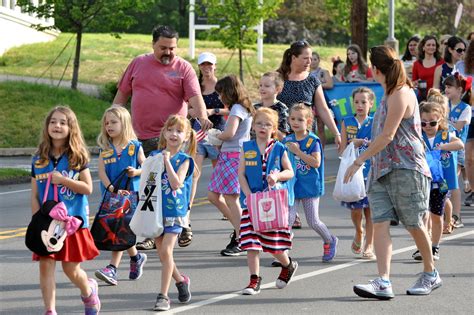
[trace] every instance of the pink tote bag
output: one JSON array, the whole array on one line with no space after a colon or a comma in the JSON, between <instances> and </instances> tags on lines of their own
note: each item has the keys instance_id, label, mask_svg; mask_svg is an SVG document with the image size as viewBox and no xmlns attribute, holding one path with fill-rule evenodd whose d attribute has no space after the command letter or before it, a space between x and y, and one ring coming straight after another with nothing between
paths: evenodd
<instances>
[{"instance_id":1,"label":"pink tote bag","mask_svg":"<svg viewBox=\"0 0 474 315\"><path fill-rule=\"evenodd\" d=\"M268 191L252 193L249 197L248 208L249 208L250 218L255 232L266 232L275 230L288 229L288 193L287 189L277 189Z\"/></svg>"}]
</instances>

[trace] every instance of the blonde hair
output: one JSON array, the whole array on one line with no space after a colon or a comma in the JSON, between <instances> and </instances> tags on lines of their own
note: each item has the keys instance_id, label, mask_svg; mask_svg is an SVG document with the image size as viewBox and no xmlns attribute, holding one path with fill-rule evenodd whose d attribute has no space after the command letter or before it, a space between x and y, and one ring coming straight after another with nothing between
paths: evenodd
<instances>
[{"instance_id":1,"label":"blonde hair","mask_svg":"<svg viewBox=\"0 0 474 315\"><path fill-rule=\"evenodd\" d=\"M425 101L427 102L422 102L420 105L420 115L423 113L431 114L432 113L437 113L440 117L439 125L440 129L447 130L448 130L448 123L447 118L445 114L445 110L442 104L435 102Z\"/></svg>"},{"instance_id":2,"label":"blonde hair","mask_svg":"<svg viewBox=\"0 0 474 315\"><path fill-rule=\"evenodd\" d=\"M446 96L441 93L439 89L432 88L428 91L427 98L427 102L433 102L437 103L441 105L443 109L443 117L447 117L449 112L448 109L448 100Z\"/></svg>"},{"instance_id":3,"label":"blonde hair","mask_svg":"<svg viewBox=\"0 0 474 315\"><path fill-rule=\"evenodd\" d=\"M158 145L158 149L162 150L166 148L167 143L164 135L168 127L169 128L175 126L182 129L186 135L188 139L187 151L186 153L191 156L195 156L197 144L195 133L191 126L191 125L188 119L182 116L176 115L171 115L166 121L163 127L162 127Z\"/></svg>"},{"instance_id":4,"label":"blonde hair","mask_svg":"<svg viewBox=\"0 0 474 315\"><path fill-rule=\"evenodd\" d=\"M36 154L39 155L39 159L40 163L47 163L49 160L51 151L53 147L51 138L48 131L48 127L52 117L55 112L60 112L66 116L69 132L65 144L65 152L68 157L69 166L71 169L80 170L89 162L90 158L76 115L69 107L63 106L56 106L48 113L45 119L39 145Z\"/></svg>"},{"instance_id":5,"label":"blonde hair","mask_svg":"<svg viewBox=\"0 0 474 315\"><path fill-rule=\"evenodd\" d=\"M297 103L291 107L289 115L291 116L291 113L295 111L300 111L304 112L304 116L308 121L308 127L310 130L313 123L313 118L314 120L313 114L311 108L303 103Z\"/></svg>"},{"instance_id":6,"label":"blonde hair","mask_svg":"<svg viewBox=\"0 0 474 315\"><path fill-rule=\"evenodd\" d=\"M257 117L265 117L272 123L273 127L272 138L276 139L277 137L278 123L279 117L277 112L270 108L262 107L258 109L257 109L254 115L253 120L253 124L254 126L257 119Z\"/></svg>"},{"instance_id":7,"label":"blonde hair","mask_svg":"<svg viewBox=\"0 0 474 315\"><path fill-rule=\"evenodd\" d=\"M117 106L108 108L104 113L102 117L101 124L101 131L97 139L97 143L103 150L111 149L111 139L107 133L105 123L107 114L111 114L115 116L120 121L122 128L120 137L121 143L127 143L132 140L137 140L137 137L133 129L131 118L130 114L126 108Z\"/></svg>"}]
</instances>

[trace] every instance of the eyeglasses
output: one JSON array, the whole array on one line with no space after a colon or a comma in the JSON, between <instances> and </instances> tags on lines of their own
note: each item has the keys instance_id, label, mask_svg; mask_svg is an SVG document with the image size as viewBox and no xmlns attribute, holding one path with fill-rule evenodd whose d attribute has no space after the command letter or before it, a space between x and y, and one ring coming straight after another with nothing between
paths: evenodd
<instances>
[{"instance_id":1,"label":"eyeglasses","mask_svg":"<svg viewBox=\"0 0 474 315\"><path fill-rule=\"evenodd\" d=\"M465 49L459 48L455 50L458 54L461 54L465 52L467 50Z\"/></svg>"},{"instance_id":2,"label":"eyeglasses","mask_svg":"<svg viewBox=\"0 0 474 315\"><path fill-rule=\"evenodd\" d=\"M273 128L273 124L265 123L256 123L255 125L260 128L265 129L269 129Z\"/></svg>"},{"instance_id":3,"label":"eyeglasses","mask_svg":"<svg viewBox=\"0 0 474 315\"><path fill-rule=\"evenodd\" d=\"M421 122L421 126L424 127L426 127L429 123L429 126L434 127L438 124L439 121L436 121L424 122L425 121Z\"/></svg>"}]
</instances>

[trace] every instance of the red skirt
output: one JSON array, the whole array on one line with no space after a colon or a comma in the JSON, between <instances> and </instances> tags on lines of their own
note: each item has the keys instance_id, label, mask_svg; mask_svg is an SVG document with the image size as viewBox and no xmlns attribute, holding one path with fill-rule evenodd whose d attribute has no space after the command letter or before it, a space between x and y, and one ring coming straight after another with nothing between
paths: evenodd
<instances>
[{"instance_id":1,"label":"red skirt","mask_svg":"<svg viewBox=\"0 0 474 315\"><path fill-rule=\"evenodd\" d=\"M91 260L98 256L100 253L96 247L93 239L89 229L87 228L81 228L72 235L66 237L63 248L59 252L46 256L40 256L34 253L32 257L33 261L39 261L41 257L45 257L53 259L57 261L74 262L82 262L87 260Z\"/></svg>"}]
</instances>

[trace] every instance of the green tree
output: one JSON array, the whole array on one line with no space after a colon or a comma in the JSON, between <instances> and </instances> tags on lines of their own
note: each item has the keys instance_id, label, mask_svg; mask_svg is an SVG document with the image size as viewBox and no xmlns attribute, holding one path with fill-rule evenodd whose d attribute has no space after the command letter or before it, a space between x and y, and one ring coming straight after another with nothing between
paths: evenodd
<instances>
[{"instance_id":1,"label":"green tree","mask_svg":"<svg viewBox=\"0 0 474 315\"><path fill-rule=\"evenodd\" d=\"M256 26L263 20L267 19L276 15L276 12L284 0L202 0L203 7L210 23L217 24L221 27L212 31L216 38L220 40L227 49L237 49L239 54L239 71L240 79L243 80L243 68L242 51L247 48L254 48L258 35L253 29Z\"/></svg>"},{"instance_id":2,"label":"green tree","mask_svg":"<svg viewBox=\"0 0 474 315\"><path fill-rule=\"evenodd\" d=\"M122 27L128 27L137 21L128 13L132 11L138 12L146 9L149 5L153 4L153 0L49 0L39 1L39 5L35 5L29 0L18 0L17 5L22 7L24 11L34 14L41 18L54 18L56 25L61 25L76 34L76 42L74 59L73 74L71 85L71 89L77 89L79 76L80 58L82 39L82 34L86 31L90 29L107 32ZM40 30L51 28L58 28L57 26L43 27L40 25L31 25Z\"/></svg>"}]
</instances>

